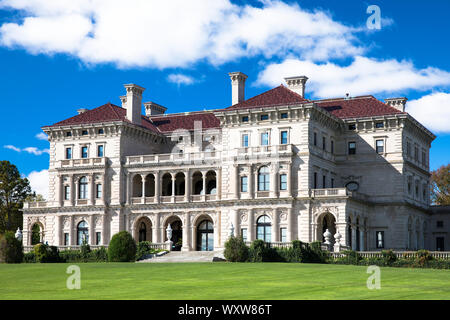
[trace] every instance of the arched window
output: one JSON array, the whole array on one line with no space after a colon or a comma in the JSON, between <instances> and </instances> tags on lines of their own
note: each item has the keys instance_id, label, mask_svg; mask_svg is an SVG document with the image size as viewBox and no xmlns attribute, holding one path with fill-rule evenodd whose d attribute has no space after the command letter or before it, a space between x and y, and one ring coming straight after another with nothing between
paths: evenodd
<instances>
[{"instance_id":1,"label":"arched window","mask_svg":"<svg viewBox=\"0 0 450 320\"><path fill-rule=\"evenodd\" d=\"M200 251L213 251L214 249L214 237L213 233L214 231L212 222L208 220L204 220L199 224L197 234L197 250Z\"/></svg>"},{"instance_id":2,"label":"arched window","mask_svg":"<svg viewBox=\"0 0 450 320\"><path fill-rule=\"evenodd\" d=\"M260 168L258 172L258 191L269 191L270 182L269 177L269 168L266 166L264 166Z\"/></svg>"},{"instance_id":3,"label":"arched window","mask_svg":"<svg viewBox=\"0 0 450 320\"><path fill-rule=\"evenodd\" d=\"M139 229L139 242L146 241L146 237L147 231L146 224L143 222L141 222Z\"/></svg>"},{"instance_id":4,"label":"arched window","mask_svg":"<svg viewBox=\"0 0 450 320\"><path fill-rule=\"evenodd\" d=\"M80 178L79 183L79 199L87 199L87 184L88 186L87 178L84 176Z\"/></svg>"},{"instance_id":5,"label":"arched window","mask_svg":"<svg viewBox=\"0 0 450 320\"><path fill-rule=\"evenodd\" d=\"M257 221L257 238L266 242L271 242L271 225L270 218L266 215L262 215L264 216L259 217Z\"/></svg>"},{"instance_id":6,"label":"arched window","mask_svg":"<svg viewBox=\"0 0 450 320\"><path fill-rule=\"evenodd\" d=\"M88 224L84 221L82 221L78 224L77 229L77 243L78 245L82 245L84 240L87 243L89 243L89 233Z\"/></svg>"}]
</instances>

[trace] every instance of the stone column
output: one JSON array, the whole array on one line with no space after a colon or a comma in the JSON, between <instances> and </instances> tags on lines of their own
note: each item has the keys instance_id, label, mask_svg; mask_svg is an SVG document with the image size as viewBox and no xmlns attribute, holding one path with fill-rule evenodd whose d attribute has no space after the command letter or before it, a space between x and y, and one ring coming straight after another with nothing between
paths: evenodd
<instances>
[{"instance_id":1,"label":"stone column","mask_svg":"<svg viewBox=\"0 0 450 320\"><path fill-rule=\"evenodd\" d=\"M273 217L272 222L272 231L271 242L276 242L280 241L279 236L279 226L278 228L279 222L279 216L278 211L277 209L273 209L273 214L272 212Z\"/></svg>"},{"instance_id":2,"label":"stone column","mask_svg":"<svg viewBox=\"0 0 450 320\"><path fill-rule=\"evenodd\" d=\"M102 230L101 237L102 243L103 245L107 245L109 241L107 241L107 236L106 238L107 232L107 224L108 220L107 216L107 212L105 211L102 218Z\"/></svg>"},{"instance_id":3,"label":"stone column","mask_svg":"<svg viewBox=\"0 0 450 320\"><path fill-rule=\"evenodd\" d=\"M146 175L142 174L141 176L142 184L142 202L140 203L145 203L145 192L146 192L145 188L146 182Z\"/></svg>"},{"instance_id":4,"label":"stone column","mask_svg":"<svg viewBox=\"0 0 450 320\"><path fill-rule=\"evenodd\" d=\"M249 169L248 183L248 187L249 195L251 199L255 198L255 191L254 178L253 165L250 165L248 171Z\"/></svg>"},{"instance_id":5,"label":"stone column","mask_svg":"<svg viewBox=\"0 0 450 320\"><path fill-rule=\"evenodd\" d=\"M75 188L74 178L73 174L69 176L70 190L70 201L72 206L76 205L75 204L76 192Z\"/></svg>"},{"instance_id":6,"label":"stone column","mask_svg":"<svg viewBox=\"0 0 450 320\"><path fill-rule=\"evenodd\" d=\"M89 218L89 244L91 245L95 245L95 218L94 220L95 216L94 215L90 215Z\"/></svg>"},{"instance_id":7,"label":"stone column","mask_svg":"<svg viewBox=\"0 0 450 320\"><path fill-rule=\"evenodd\" d=\"M75 206L79 198L79 181L80 180L76 179L75 184L75 188L74 192L75 191L74 204Z\"/></svg>"},{"instance_id":8,"label":"stone column","mask_svg":"<svg viewBox=\"0 0 450 320\"><path fill-rule=\"evenodd\" d=\"M189 212L185 212L184 216L183 227L182 246L182 251L190 251L189 231L190 229L190 216Z\"/></svg>"},{"instance_id":9,"label":"stone column","mask_svg":"<svg viewBox=\"0 0 450 320\"><path fill-rule=\"evenodd\" d=\"M187 202L191 201L190 200L191 189L190 191L191 181L190 171L188 168L188 170L184 172L185 176L185 201Z\"/></svg>"},{"instance_id":10,"label":"stone column","mask_svg":"<svg viewBox=\"0 0 450 320\"><path fill-rule=\"evenodd\" d=\"M157 243L162 242L159 236L160 234L160 222L159 224L160 216L159 218L160 214L159 213L155 213L154 224L152 230L152 242Z\"/></svg>"},{"instance_id":11,"label":"stone column","mask_svg":"<svg viewBox=\"0 0 450 320\"><path fill-rule=\"evenodd\" d=\"M58 200L59 206L62 207L64 202L64 197L63 193L64 193L63 179L62 175L58 175L58 191L57 189Z\"/></svg>"},{"instance_id":12,"label":"stone column","mask_svg":"<svg viewBox=\"0 0 450 320\"><path fill-rule=\"evenodd\" d=\"M363 229L361 229L360 232L360 251L365 251L364 236L365 233Z\"/></svg>"},{"instance_id":13,"label":"stone column","mask_svg":"<svg viewBox=\"0 0 450 320\"><path fill-rule=\"evenodd\" d=\"M74 225L74 221L73 216L69 216L69 245L76 245L76 228Z\"/></svg>"},{"instance_id":14,"label":"stone column","mask_svg":"<svg viewBox=\"0 0 450 320\"><path fill-rule=\"evenodd\" d=\"M126 202L129 206L132 202L132 187L133 189L132 182L132 174L130 173L128 173L127 178L127 191Z\"/></svg>"},{"instance_id":15,"label":"stone column","mask_svg":"<svg viewBox=\"0 0 450 320\"><path fill-rule=\"evenodd\" d=\"M252 241L256 238L255 235L256 231L254 228L254 211L255 210L252 209L248 210L248 226L247 235L248 241Z\"/></svg>"},{"instance_id":16,"label":"stone column","mask_svg":"<svg viewBox=\"0 0 450 320\"><path fill-rule=\"evenodd\" d=\"M239 199L240 189L239 187L240 183L239 166L236 164L235 163L233 167L234 175L233 173L234 179L234 197L235 199Z\"/></svg>"},{"instance_id":17,"label":"stone column","mask_svg":"<svg viewBox=\"0 0 450 320\"><path fill-rule=\"evenodd\" d=\"M156 203L160 203L160 182L161 184L160 177L160 172L158 171L156 171L154 175L155 175L155 201Z\"/></svg>"},{"instance_id":18,"label":"stone column","mask_svg":"<svg viewBox=\"0 0 450 320\"><path fill-rule=\"evenodd\" d=\"M172 202L175 202L175 197L176 191L175 193L176 189L175 191L176 183L175 185L176 178L174 173L171 173L171 189L172 187L171 198Z\"/></svg>"},{"instance_id":19,"label":"stone column","mask_svg":"<svg viewBox=\"0 0 450 320\"><path fill-rule=\"evenodd\" d=\"M273 164L275 165L270 166L271 171L270 174L270 189L269 187L270 193L270 197L277 197L278 193L278 170L278 165Z\"/></svg>"},{"instance_id":20,"label":"stone column","mask_svg":"<svg viewBox=\"0 0 450 320\"><path fill-rule=\"evenodd\" d=\"M102 187L102 191L101 200L104 206L105 204L106 206L106 195L105 197L106 189L105 183L106 181L106 174L104 174L106 173L102 174L102 181L101 179ZM103 236L102 237L103 239Z\"/></svg>"},{"instance_id":21,"label":"stone column","mask_svg":"<svg viewBox=\"0 0 450 320\"><path fill-rule=\"evenodd\" d=\"M93 172L90 176L90 189L89 187L90 195L90 201L91 205L95 205L95 175Z\"/></svg>"},{"instance_id":22,"label":"stone column","mask_svg":"<svg viewBox=\"0 0 450 320\"><path fill-rule=\"evenodd\" d=\"M62 217L63 216L60 215L56 216L56 235L55 244L59 246L64 244L62 242L63 226L62 221Z\"/></svg>"},{"instance_id":23,"label":"stone column","mask_svg":"<svg viewBox=\"0 0 450 320\"><path fill-rule=\"evenodd\" d=\"M286 237L287 242L292 242L293 240L293 213L294 209L292 208L288 208L287 213L287 233Z\"/></svg>"},{"instance_id":24,"label":"stone column","mask_svg":"<svg viewBox=\"0 0 450 320\"><path fill-rule=\"evenodd\" d=\"M287 179L287 195L288 197L292 197L292 170L291 163L288 164Z\"/></svg>"},{"instance_id":25,"label":"stone column","mask_svg":"<svg viewBox=\"0 0 450 320\"><path fill-rule=\"evenodd\" d=\"M231 216L231 222L233 223L234 231L234 236L236 237L240 236L240 228L239 210L235 209L231 209L231 213L230 218Z\"/></svg>"},{"instance_id":26,"label":"stone column","mask_svg":"<svg viewBox=\"0 0 450 320\"><path fill-rule=\"evenodd\" d=\"M216 196L217 200L218 200L222 198L221 193L222 195L222 169L220 168L216 170Z\"/></svg>"},{"instance_id":27,"label":"stone column","mask_svg":"<svg viewBox=\"0 0 450 320\"><path fill-rule=\"evenodd\" d=\"M352 250L356 251L356 244L357 246L356 239L356 227L353 225L351 225L351 229L352 245Z\"/></svg>"},{"instance_id":28,"label":"stone column","mask_svg":"<svg viewBox=\"0 0 450 320\"><path fill-rule=\"evenodd\" d=\"M202 171L203 187L203 200L206 201L206 173L207 173L206 171Z\"/></svg>"}]
</instances>

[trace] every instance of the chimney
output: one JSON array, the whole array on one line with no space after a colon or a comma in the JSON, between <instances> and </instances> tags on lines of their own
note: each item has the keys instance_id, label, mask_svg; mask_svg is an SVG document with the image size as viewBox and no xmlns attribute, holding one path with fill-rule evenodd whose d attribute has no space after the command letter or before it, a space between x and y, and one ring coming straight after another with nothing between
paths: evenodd
<instances>
[{"instance_id":1,"label":"chimney","mask_svg":"<svg viewBox=\"0 0 450 320\"><path fill-rule=\"evenodd\" d=\"M127 97L125 94L125 96L121 96L119 97L120 99L122 104L122 108L126 109L126 105Z\"/></svg>"},{"instance_id":2,"label":"chimney","mask_svg":"<svg viewBox=\"0 0 450 320\"><path fill-rule=\"evenodd\" d=\"M408 99L405 97L400 97L398 98L392 98L384 99L385 103L390 106L393 107L402 112L405 112L405 106Z\"/></svg>"},{"instance_id":3,"label":"chimney","mask_svg":"<svg viewBox=\"0 0 450 320\"><path fill-rule=\"evenodd\" d=\"M126 106L126 118L134 124L141 125L141 113L142 97L142 93L146 89L135 84L124 84L127 93L125 98ZM125 103L121 96L122 105Z\"/></svg>"},{"instance_id":4,"label":"chimney","mask_svg":"<svg viewBox=\"0 0 450 320\"><path fill-rule=\"evenodd\" d=\"M144 104L145 112L146 116L150 117L153 116L160 115L164 114L167 109L167 108L156 103L152 102L145 102Z\"/></svg>"},{"instance_id":5,"label":"chimney","mask_svg":"<svg viewBox=\"0 0 450 320\"><path fill-rule=\"evenodd\" d=\"M285 78L285 80L289 89L295 92L304 98L305 89L305 85L308 79L306 76L295 76L293 77L289 77Z\"/></svg>"},{"instance_id":6,"label":"chimney","mask_svg":"<svg viewBox=\"0 0 450 320\"><path fill-rule=\"evenodd\" d=\"M88 111L89 110L85 108L81 108L77 110L77 113L80 114L84 113Z\"/></svg>"},{"instance_id":7,"label":"chimney","mask_svg":"<svg viewBox=\"0 0 450 320\"><path fill-rule=\"evenodd\" d=\"M229 75L231 80L232 92L232 105L234 105L241 102L245 100L245 82L248 77L244 73L240 72L230 72Z\"/></svg>"}]
</instances>

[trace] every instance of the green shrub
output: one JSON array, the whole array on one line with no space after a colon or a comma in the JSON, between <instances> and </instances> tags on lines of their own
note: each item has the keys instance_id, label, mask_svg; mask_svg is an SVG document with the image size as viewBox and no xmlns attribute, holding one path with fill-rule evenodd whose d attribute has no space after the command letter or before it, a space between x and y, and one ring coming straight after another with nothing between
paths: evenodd
<instances>
[{"instance_id":1,"label":"green shrub","mask_svg":"<svg viewBox=\"0 0 450 320\"><path fill-rule=\"evenodd\" d=\"M4 235L0 235L0 262L9 263L21 263L23 260L23 247L22 242L16 239L14 233L11 231L7 231Z\"/></svg>"},{"instance_id":2,"label":"green shrub","mask_svg":"<svg viewBox=\"0 0 450 320\"><path fill-rule=\"evenodd\" d=\"M249 254L249 250L242 237L237 237L231 236L225 243L225 245L224 256L227 261L234 262L243 262L247 261Z\"/></svg>"},{"instance_id":3,"label":"green shrub","mask_svg":"<svg viewBox=\"0 0 450 320\"><path fill-rule=\"evenodd\" d=\"M429 261L433 259L431 255L428 250L418 250L417 253L417 264L421 267L422 267L426 266L429 262Z\"/></svg>"},{"instance_id":4,"label":"green shrub","mask_svg":"<svg viewBox=\"0 0 450 320\"><path fill-rule=\"evenodd\" d=\"M100 247L100 248L93 250L90 253L90 259L91 259L96 262L107 262L108 260L108 255L107 251L105 247Z\"/></svg>"},{"instance_id":5,"label":"green shrub","mask_svg":"<svg viewBox=\"0 0 450 320\"><path fill-rule=\"evenodd\" d=\"M78 262L82 262L81 253L81 251L79 250L64 250L59 252L61 262L74 263Z\"/></svg>"},{"instance_id":6,"label":"green shrub","mask_svg":"<svg viewBox=\"0 0 450 320\"><path fill-rule=\"evenodd\" d=\"M87 262L89 260L91 251L89 244L85 241L87 240L83 240L82 244L80 247L80 253L81 259L85 262Z\"/></svg>"},{"instance_id":7,"label":"green shrub","mask_svg":"<svg viewBox=\"0 0 450 320\"><path fill-rule=\"evenodd\" d=\"M252 262L260 262L264 261L264 259L266 248L266 244L263 240L257 239L252 242L252 243L249 250L249 260Z\"/></svg>"},{"instance_id":8,"label":"green shrub","mask_svg":"<svg viewBox=\"0 0 450 320\"><path fill-rule=\"evenodd\" d=\"M34 251L36 262L45 263L53 263L60 262L61 260L59 254L58 248L55 246L50 246L46 244L41 243L34 245Z\"/></svg>"},{"instance_id":9,"label":"green shrub","mask_svg":"<svg viewBox=\"0 0 450 320\"><path fill-rule=\"evenodd\" d=\"M142 241L137 244L136 256L136 260L138 260L142 259L146 256L152 253L151 243L148 241Z\"/></svg>"},{"instance_id":10,"label":"green shrub","mask_svg":"<svg viewBox=\"0 0 450 320\"><path fill-rule=\"evenodd\" d=\"M135 261L136 257L136 244L130 233L126 231L121 231L113 236L110 242L108 250L108 261L113 262L128 262Z\"/></svg>"},{"instance_id":11,"label":"green shrub","mask_svg":"<svg viewBox=\"0 0 450 320\"><path fill-rule=\"evenodd\" d=\"M35 255L33 251L25 253L24 252L23 262L28 263L36 263Z\"/></svg>"},{"instance_id":12,"label":"green shrub","mask_svg":"<svg viewBox=\"0 0 450 320\"><path fill-rule=\"evenodd\" d=\"M392 250L382 250L381 252L383 265L390 266L392 266L395 261L397 260L397 256L396 255Z\"/></svg>"}]
</instances>

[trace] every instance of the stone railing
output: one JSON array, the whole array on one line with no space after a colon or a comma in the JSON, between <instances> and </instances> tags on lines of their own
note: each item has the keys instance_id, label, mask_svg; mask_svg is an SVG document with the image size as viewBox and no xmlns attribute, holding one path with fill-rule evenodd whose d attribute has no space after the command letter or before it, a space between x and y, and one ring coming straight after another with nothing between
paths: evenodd
<instances>
[{"instance_id":1,"label":"stone railing","mask_svg":"<svg viewBox=\"0 0 450 320\"><path fill-rule=\"evenodd\" d=\"M170 250L170 244L166 242L162 243L151 243L149 244L150 248L155 249L166 250ZM77 245L71 245L69 246L57 246L59 251L68 250L80 250L81 246ZM90 245L91 250L98 249L102 247L106 248L107 250L108 246L109 245ZM24 253L33 251L34 246L24 246Z\"/></svg>"},{"instance_id":2,"label":"stone railing","mask_svg":"<svg viewBox=\"0 0 450 320\"><path fill-rule=\"evenodd\" d=\"M107 162L107 158L105 157L101 157L97 158L89 158L75 159L71 159L61 160L56 162L56 168L60 168L81 167L101 166L105 166Z\"/></svg>"},{"instance_id":3,"label":"stone railing","mask_svg":"<svg viewBox=\"0 0 450 320\"><path fill-rule=\"evenodd\" d=\"M412 258L416 258L417 256L417 251L394 251L394 255L395 254L397 258L405 258L407 259ZM359 251L358 253L361 257L366 258L380 258L383 256L382 255L381 251ZM433 258L438 259L450 259L450 252L438 251L429 251L430 254ZM330 252L331 257L335 259L338 258L345 257L345 254L342 252Z\"/></svg>"},{"instance_id":4,"label":"stone railing","mask_svg":"<svg viewBox=\"0 0 450 320\"><path fill-rule=\"evenodd\" d=\"M48 203L45 201L36 201L34 202L24 202L23 208L25 209L32 208L44 208L48 206Z\"/></svg>"},{"instance_id":5,"label":"stone railing","mask_svg":"<svg viewBox=\"0 0 450 320\"><path fill-rule=\"evenodd\" d=\"M293 153L293 149L291 144L286 144L282 145L271 145L265 146L245 147L237 148L237 156L243 155L254 156L262 155L275 154L291 154Z\"/></svg>"},{"instance_id":6,"label":"stone railing","mask_svg":"<svg viewBox=\"0 0 450 320\"><path fill-rule=\"evenodd\" d=\"M265 242L266 246L272 248L287 248L292 247L292 242ZM251 246L252 242L250 241L245 241L245 244L249 247Z\"/></svg>"},{"instance_id":7,"label":"stone railing","mask_svg":"<svg viewBox=\"0 0 450 320\"><path fill-rule=\"evenodd\" d=\"M329 188L327 189L310 189L310 196L315 198L316 197L330 197L343 196L347 196L348 194L348 190L345 188Z\"/></svg>"},{"instance_id":8,"label":"stone railing","mask_svg":"<svg viewBox=\"0 0 450 320\"><path fill-rule=\"evenodd\" d=\"M211 160L215 160L220 158L221 153L216 151L203 151L205 152L182 153L155 154L153 155L128 156L126 156L126 165L145 164L155 164L178 163L189 163L194 161Z\"/></svg>"}]
</instances>

